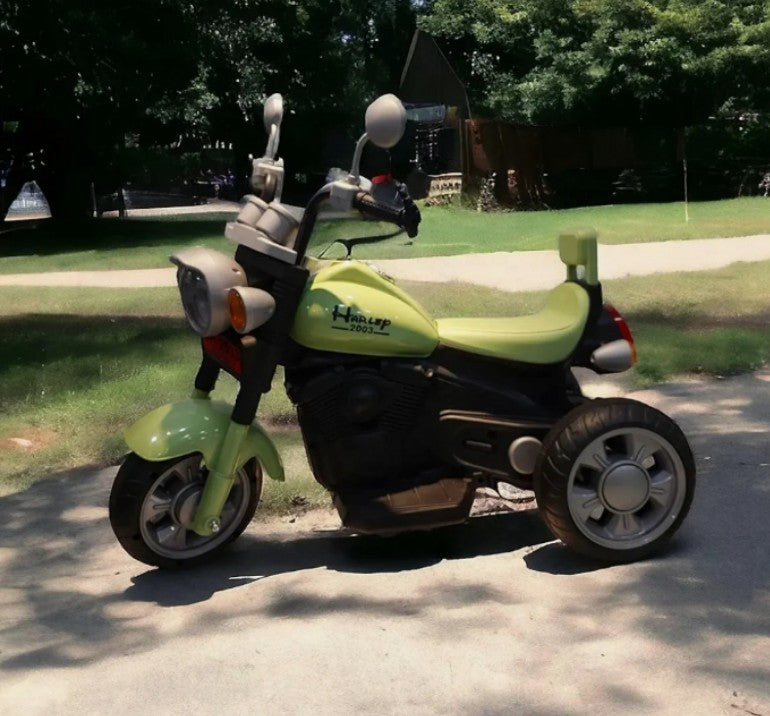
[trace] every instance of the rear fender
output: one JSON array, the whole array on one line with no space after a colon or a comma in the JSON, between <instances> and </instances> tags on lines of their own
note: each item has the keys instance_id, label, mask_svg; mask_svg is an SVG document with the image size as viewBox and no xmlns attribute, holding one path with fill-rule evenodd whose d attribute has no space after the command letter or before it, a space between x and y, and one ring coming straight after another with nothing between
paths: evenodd
<instances>
[{"instance_id":1,"label":"rear fender","mask_svg":"<svg viewBox=\"0 0 770 716\"><path fill-rule=\"evenodd\" d=\"M125 431L124 436L129 448L141 457L149 461L163 461L196 452L202 453L205 464L211 465L216 457L230 423L231 406L224 402L205 399L190 399L162 406L150 412L138 420ZM237 462L238 468L252 458L256 458L271 478L280 481L285 479L281 458L271 439L257 424L252 422L238 452Z\"/></svg>"},{"instance_id":2,"label":"rear fender","mask_svg":"<svg viewBox=\"0 0 770 716\"><path fill-rule=\"evenodd\" d=\"M626 322L613 306L604 303L596 320L586 332L576 355L572 361L572 365L589 368L600 374L622 372L631 368L636 363L636 350L633 337Z\"/></svg>"}]
</instances>

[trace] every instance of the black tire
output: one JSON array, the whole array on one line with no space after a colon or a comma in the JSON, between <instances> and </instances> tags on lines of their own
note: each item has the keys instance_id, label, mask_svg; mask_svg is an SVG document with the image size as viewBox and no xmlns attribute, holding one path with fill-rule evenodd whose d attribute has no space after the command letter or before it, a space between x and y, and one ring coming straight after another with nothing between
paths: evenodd
<instances>
[{"instance_id":1,"label":"black tire","mask_svg":"<svg viewBox=\"0 0 770 716\"><path fill-rule=\"evenodd\" d=\"M261 495L262 485L262 474L259 464L252 459L239 470L222 517L222 525L218 534L203 538L186 529L180 516L181 512L194 504L195 492L201 488L206 472L198 453L160 462L150 462L131 452L120 467L113 484L109 501L109 516L113 531L119 542L129 555L146 564L168 569L175 569L193 566L208 560L223 549L243 532L253 517ZM147 511L153 509L152 499L159 505L167 495L169 507L158 522L146 519ZM184 544L165 544L159 535L174 532L177 543L181 540Z\"/></svg>"},{"instance_id":2,"label":"black tire","mask_svg":"<svg viewBox=\"0 0 770 716\"><path fill-rule=\"evenodd\" d=\"M616 563L636 561L659 551L679 528L691 505L695 486L695 467L692 452L685 436L673 420L654 408L633 400L620 398L591 400L572 410L556 423L545 438L535 471L534 488L541 517L554 535L573 550L589 558Z\"/></svg>"}]
</instances>

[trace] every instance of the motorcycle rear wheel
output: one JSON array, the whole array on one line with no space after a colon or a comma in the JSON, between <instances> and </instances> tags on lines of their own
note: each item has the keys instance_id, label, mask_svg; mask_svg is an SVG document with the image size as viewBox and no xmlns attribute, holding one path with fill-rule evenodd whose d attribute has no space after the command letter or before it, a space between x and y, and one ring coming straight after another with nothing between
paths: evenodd
<instances>
[{"instance_id":1,"label":"motorcycle rear wheel","mask_svg":"<svg viewBox=\"0 0 770 716\"><path fill-rule=\"evenodd\" d=\"M636 561L659 551L679 528L690 508L695 488L695 467L692 452L682 431L672 419L654 408L633 400L618 398L591 400L572 410L553 427L544 441L535 472L534 488L541 516L554 535L575 551L590 558L616 563Z\"/></svg>"},{"instance_id":2,"label":"motorcycle rear wheel","mask_svg":"<svg viewBox=\"0 0 770 716\"><path fill-rule=\"evenodd\" d=\"M203 537L189 529L206 477L201 455L197 453L161 462L150 462L130 452L117 474L110 494L109 515L112 529L119 542L129 555L149 565L170 569L175 569L193 566L209 559L238 537L253 518L262 491L262 472L257 462L253 459L239 469L222 513L220 530L214 535Z\"/></svg>"}]
</instances>

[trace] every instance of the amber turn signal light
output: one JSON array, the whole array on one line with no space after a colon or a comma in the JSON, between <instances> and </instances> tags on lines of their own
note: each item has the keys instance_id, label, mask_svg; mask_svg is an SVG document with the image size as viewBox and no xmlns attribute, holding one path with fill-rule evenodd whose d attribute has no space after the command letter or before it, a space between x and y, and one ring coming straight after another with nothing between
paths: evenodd
<instances>
[{"instance_id":1,"label":"amber turn signal light","mask_svg":"<svg viewBox=\"0 0 770 716\"><path fill-rule=\"evenodd\" d=\"M231 326L241 334L248 333L263 325L273 316L276 306L275 299L267 292L261 289L245 287L234 287L228 293L228 304Z\"/></svg>"},{"instance_id":2,"label":"amber turn signal light","mask_svg":"<svg viewBox=\"0 0 770 716\"><path fill-rule=\"evenodd\" d=\"M231 325L238 333L244 333L247 322L246 308L242 299L238 292L231 290L228 293L228 305Z\"/></svg>"}]
</instances>

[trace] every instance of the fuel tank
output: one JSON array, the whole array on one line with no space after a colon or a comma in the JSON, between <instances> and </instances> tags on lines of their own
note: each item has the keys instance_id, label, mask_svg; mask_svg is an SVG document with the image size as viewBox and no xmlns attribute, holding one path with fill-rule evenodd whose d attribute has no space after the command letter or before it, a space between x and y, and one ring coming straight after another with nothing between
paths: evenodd
<instances>
[{"instance_id":1,"label":"fuel tank","mask_svg":"<svg viewBox=\"0 0 770 716\"><path fill-rule=\"evenodd\" d=\"M439 343L434 321L420 305L392 282L367 264L356 261L339 261L321 269L311 277L299 304L291 334L292 339L303 346L319 350L362 355L424 357L430 355Z\"/></svg>"}]
</instances>

